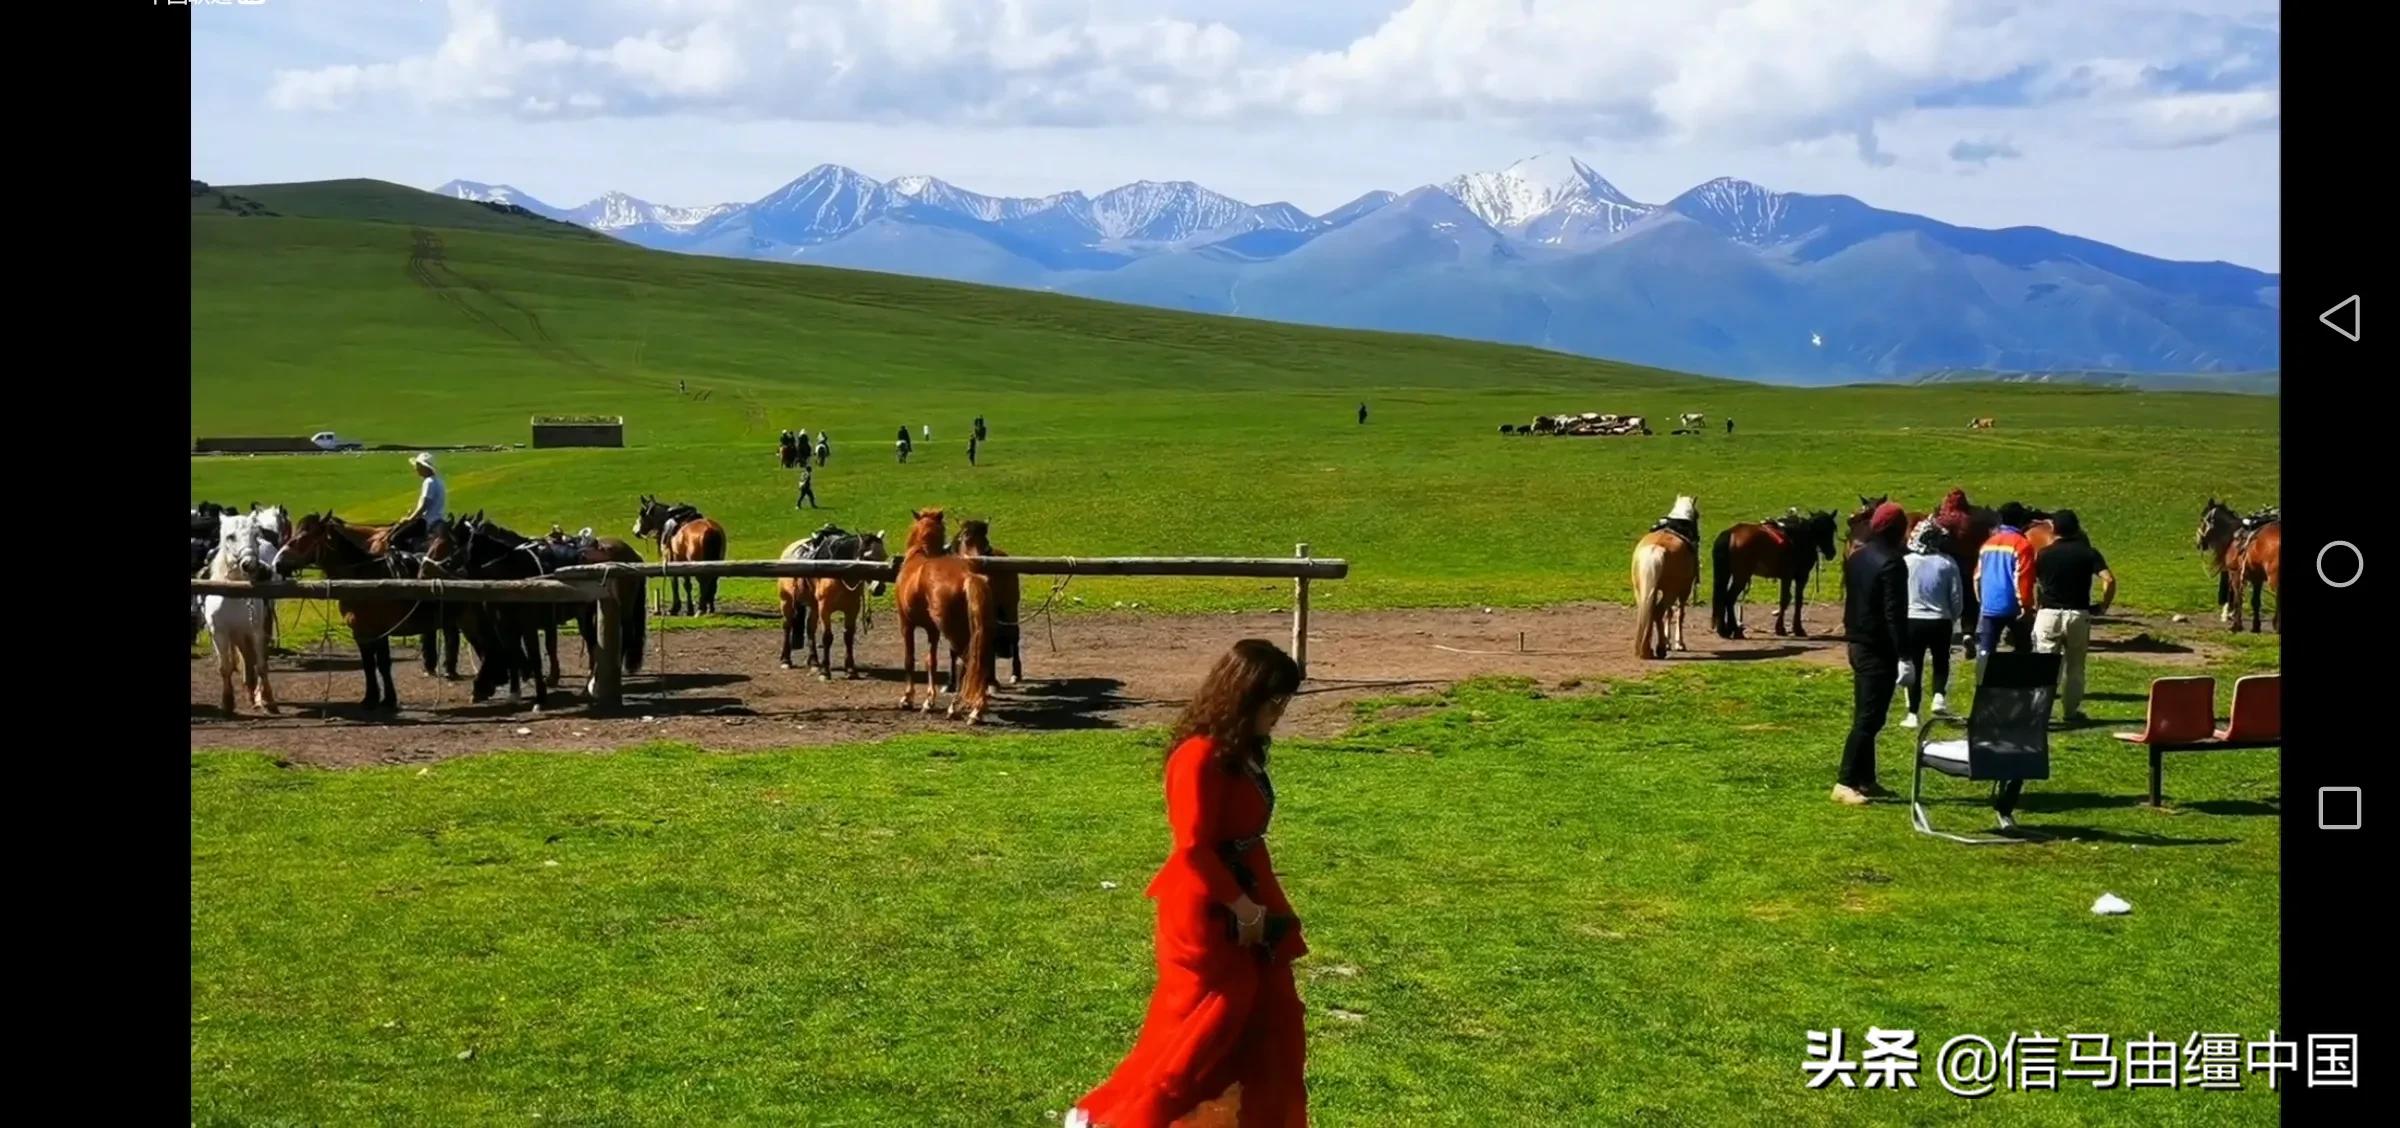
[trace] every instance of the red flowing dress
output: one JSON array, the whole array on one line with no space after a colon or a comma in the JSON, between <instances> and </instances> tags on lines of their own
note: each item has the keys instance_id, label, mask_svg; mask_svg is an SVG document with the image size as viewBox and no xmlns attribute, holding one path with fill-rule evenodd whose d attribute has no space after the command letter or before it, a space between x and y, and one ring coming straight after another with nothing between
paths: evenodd
<instances>
[{"instance_id":1,"label":"red flowing dress","mask_svg":"<svg viewBox=\"0 0 2400 1128\"><path fill-rule=\"evenodd\" d=\"M1270 914L1291 915L1291 907L1275 876L1263 838L1274 807L1273 791L1262 765L1230 772L1216 764L1211 740L1193 736L1171 751L1164 787L1174 847L1146 893L1157 902L1156 953L1158 980L1136 1045L1107 1079L1078 1102L1071 1123L1089 1123L1094 1128L1164 1128L1200 1125L1299 1127L1307 1124L1304 1076L1304 1015L1293 978L1292 961L1308 951L1295 921L1270 949L1239 945L1227 905L1244 892Z\"/></svg>"}]
</instances>

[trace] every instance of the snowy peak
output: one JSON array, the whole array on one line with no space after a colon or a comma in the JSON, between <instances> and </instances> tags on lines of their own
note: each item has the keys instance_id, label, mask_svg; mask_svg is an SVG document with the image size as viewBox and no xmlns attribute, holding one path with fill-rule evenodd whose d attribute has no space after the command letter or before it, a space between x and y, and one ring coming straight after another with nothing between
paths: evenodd
<instances>
[{"instance_id":1,"label":"snowy peak","mask_svg":"<svg viewBox=\"0 0 2400 1128\"><path fill-rule=\"evenodd\" d=\"M808 173L748 206L754 228L770 228L769 237L792 243L818 242L842 236L876 219L897 199L883 184L846 167L822 163Z\"/></svg>"},{"instance_id":2,"label":"snowy peak","mask_svg":"<svg viewBox=\"0 0 2400 1128\"><path fill-rule=\"evenodd\" d=\"M1158 182L1143 180L1106 191L1091 200L1091 219L1104 238L1135 242L1180 243L1198 236L1260 226L1241 222L1253 212L1247 205L1187 181Z\"/></svg>"},{"instance_id":3,"label":"snowy peak","mask_svg":"<svg viewBox=\"0 0 2400 1128\"><path fill-rule=\"evenodd\" d=\"M1495 228L1518 231L1546 216L1560 213L1601 220L1613 230L1652 210L1630 199L1586 165L1571 157L1547 154L1521 160L1500 171L1463 174L1439 187Z\"/></svg>"},{"instance_id":4,"label":"snowy peak","mask_svg":"<svg viewBox=\"0 0 2400 1128\"><path fill-rule=\"evenodd\" d=\"M1317 217L1318 221L1327 228L1340 227L1386 206L1399 198L1395 193L1383 190L1374 190Z\"/></svg>"},{"instance_id":5,"label":"snowy peak","mask_svg":"<svg viewBox=\"0 0 2400 1128\"><path fill-rule=\"evenodd\" d=\"M1668 208L1694 219L1738 241L1757 247L1781 241L1788 236L1792 196L1743 180L1721 177L1696 186L1669 203Z\"/></svg>"},{"instance_id":6,"label":"snowy peak","mask_svg":"<svg viewBox=\"0 0 2400 1128\"><path fill-rule=\"evenodd\" d=\"M520 206L549 218L562 218L565 213L510 185L495 185L458 179L454 179L435 189L437 195L478 202Z\"/></svg>"},{"instance_id":7,"label":"snowy peak","mask_svg":"<svg viewBox=\"0 0 2400 1128\"><path fill-rule=\"evenodd\" d=\"M886 182L885 187L895 196L908 201L968 216L986 222L999 222L1032 215L1081 197L1081 193L1069 192L1040 197L993 197L964 189L936 177L912 174Z\"/></svg>"},{"instance_id":8,"label":"snowy peak","mask_svg":"<svg viewBox=\"0 0 2400 1128\"><path fill-rule=\"evenodd\" d=\"M655 226L678 232L688 230L740 206L728 203L695 208L687 208L656 204L614 190L586 204L565 213L563 219L594 230L612 232L643 226Z\"/></svg>"}]
</instances>

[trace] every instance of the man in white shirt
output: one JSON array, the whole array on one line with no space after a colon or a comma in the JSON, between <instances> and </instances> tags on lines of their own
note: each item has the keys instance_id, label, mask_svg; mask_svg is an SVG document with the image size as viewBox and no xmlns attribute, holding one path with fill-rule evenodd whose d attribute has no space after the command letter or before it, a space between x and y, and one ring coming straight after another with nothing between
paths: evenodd
<instances>
[{"instance_id":1,"label":"man in white shirt","mask_svg":"<svg viewBox=\"0 0 2400 1128\"><path fill-rule=\"evenodd\" d=\"M446 519L447 507L446 486L438 474L430 453L420 452L412 458L411 464L421 481L419 497L414 508L400 523L408 529L395 528L395 533L405 532L410 548L421 547L432 524Z\"/></svg>"}]
</instances>

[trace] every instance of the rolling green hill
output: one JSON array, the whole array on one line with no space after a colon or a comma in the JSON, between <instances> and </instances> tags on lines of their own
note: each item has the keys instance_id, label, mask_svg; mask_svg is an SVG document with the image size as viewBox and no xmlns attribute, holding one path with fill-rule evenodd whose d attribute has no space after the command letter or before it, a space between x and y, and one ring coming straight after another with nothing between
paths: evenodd
<instances>
[{"instance_id":1,"label":"rolling green hill","mask_svg":"<svg viewBox=\"0 0 2400 1128\"><path fill-rule=\"evenodd\" d=\"M2201 502L2212 493L2247 505L2275 500L2278 438L2276 399L2048 386L1768 388L1458 340L1311 329L867 273L660 254L389 184L349 181L226 189L279 213L238 217L194 200L192 435L303 434L329 428L374 444L524 443L534 413L624 415L630 449L442 455L455 504L524 528L626 529L642 492L695 502L729 526L735 556L768 557L824 520L897 531L924 504L992 518L1000 544L1018 554L1288 554L1297 541L1354 561L1354 579L1320 588L1320 606L1519 604L1625 596L1627 547L1681 492L1698 495L1709 528L1802 506L1850 509L1859 494L1892 492L1921 509L1958 484L1979 499L2077 507L2122 577L2129 606L2200 611L2214 600L2189 538ZM193 496L387 519L407 506L415 485L396 455L194 458ZM1078 582L1075 595L1166 608L1281 606L1289 588L1267 583ZM1580 409L1647 414L1661 433L1649 439L1503 438L1497 424ZM830 430L834 459L817 477L822 513L792 512L794 477L774 466L777 430ZM896 427L935 429L905 467L892 457ZM978 413L993 429L979 468L967 465L963 440ZM1665 423L1683 410L1709 413L1709 434L1671 437ZM1965 432L1974 415L1997 416L1997 432ZM730 598L760 597L764 585L735 585Z\"/></svg>"}]
</instances>

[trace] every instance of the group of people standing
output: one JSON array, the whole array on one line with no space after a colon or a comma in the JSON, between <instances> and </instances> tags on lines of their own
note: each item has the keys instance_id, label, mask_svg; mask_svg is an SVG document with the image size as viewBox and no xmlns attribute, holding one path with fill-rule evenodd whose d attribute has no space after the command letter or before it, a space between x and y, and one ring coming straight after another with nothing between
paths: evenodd
<instances>
[{"instance_id":1,"label":"group of people standing","mask_svg":"<svg viewBox=\"0 0 2400 1128\"><path fill-rule=\"evenodd\" d=\"M967 449L967 455L971 466L978 463L980 446L989 438L985 418L979 415L973 421ZM903 425L897 429L895 444L896 460L905 464L914 450L915 444L907 427ZM931 424L925 424L921 426L923 441L931 442Z\"/></svg>"},{"instance_id":2,"label":"group of people standing","mask_svg":"<svg viewBox=\"0 0 2400 1128\"><path fill-rule=\"evenodd\" d=\"M1973 649L1979 681L1986 657L2003 642L2013 650L2060 654L2062 671L2060 693L2068 722L2081 722L2091 616L2106 613L2116 596L2116 579L2070 509L2050 516L2054 540L2037 553L2025 534L2031 512L2015 500L1999 507L1996 526L1980 547L1971 583L1947 550L1953 533L1929 517L1907 530L1904 510L1887 500L1870 515L1868 535L1845 563L1845 625L1854 680L1854 713L1831 798L1849 806L1891 794L1877 780L1875 746L1897 687L1906 686L1905 728L1918 728L1925 718L1924 683L1931 673L1932 714L1947 714L1952 628L1972 601L1978 615ZM2022 782L2003 783L1994 797L2001 824L2009 827Z\"/></svg>"}]
</instances>

